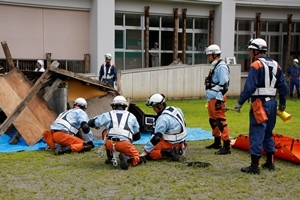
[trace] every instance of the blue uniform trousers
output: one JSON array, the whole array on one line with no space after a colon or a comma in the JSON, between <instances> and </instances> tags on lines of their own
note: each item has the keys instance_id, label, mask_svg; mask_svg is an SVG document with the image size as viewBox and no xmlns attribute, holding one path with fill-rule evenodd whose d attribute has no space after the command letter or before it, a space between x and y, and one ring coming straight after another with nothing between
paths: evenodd
<instances>
[{"instance_id":1,"label":"blue uniform trousers","mask_svg":"<svg viewBox=\"0 0 300 200\"><path fill-rule=\"evenodd\" d=\"M252 155L259 156L259 158L262 154L262 148L264 148L265 152L273 152L275 151L274 140L272 136L272 133L276 123L277 102L275 99L271 99L271 100L263 102L263 106L265 110L268 117L267 121L260 124L257 123L255 119L253 114L253 110L251 108L250 115L250 134L249 132L250 146L249 153Z\"/></svg>"}]
</instances>

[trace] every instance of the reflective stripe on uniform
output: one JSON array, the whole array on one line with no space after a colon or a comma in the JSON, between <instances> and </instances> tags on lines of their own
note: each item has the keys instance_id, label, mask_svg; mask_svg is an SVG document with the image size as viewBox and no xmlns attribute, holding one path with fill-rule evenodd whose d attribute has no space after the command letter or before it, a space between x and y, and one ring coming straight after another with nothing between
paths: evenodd
<instances>
[{"instance_id":1,"label":"reflective stripe on uniform","mask_svg":"<svg viewBox=\"0 0 300 200\"><path fill-rule=\"evenodd\" d=\"M175 142L177 141L184 140L187 135L184 119L184 118L181 112L177 109L173 107L166 107L162 113L163 114L168 114L172 116L180 123L181 127L181 129L180 130L176 130L168 131L164 134L164 139L171 142Z\"/></svg>"},{"instance_id":2,"label":"reflective stripe on uniform","mask_svg":"<svg viewBox=\"0 0 300 200\"><path fill-rule=\"evenodd\" d=\"M127 123L129 116L130 113L128 112L118 113L114 110L109 112L111 117L112 122L111 124L111 128L109 128L108 135L112 134L117 135L124 136L132 140L133 135L128 126L127 127ZM117 114L121 114L120 124L118 120L118 119ZM127 129L129 130L126 130Z\"/></svg>"},{"instance_id":3,"label":"reflective stripe on uniform","mask_svg":"<svg viewBox=\"0 0 300 200\"><path fill-rule=\"evenodd\" d=\"M263 64L265 73L265 79L264 77L265 83L265 87L261 88L257 88L255 92L251 95L254 96L275 96L276 94L276 90L275 85L277 80L275 76L277 72L278 66L277 62L273 60L272 62L264 60L266 59L260 58L259 57L259 61ZM272 67L272 78L270 81L270 72L269 67Z\"/></svg>"},{"instance_id":4,"label":"reflective stripe on uniform","mask_svg":"<svg viewBox=\"0 0 300 200\"><path fill-rule=\"evenodd\" d=\"M78 130L78 129L71 125L69 121L67 119L67 114L68 114L72 111L74 110L72 109L67 111L66 111L60 114L54 122L55 123L61 124L65 126L69 131L70 133L77 134Z\"/></svg>"}]
</instances>

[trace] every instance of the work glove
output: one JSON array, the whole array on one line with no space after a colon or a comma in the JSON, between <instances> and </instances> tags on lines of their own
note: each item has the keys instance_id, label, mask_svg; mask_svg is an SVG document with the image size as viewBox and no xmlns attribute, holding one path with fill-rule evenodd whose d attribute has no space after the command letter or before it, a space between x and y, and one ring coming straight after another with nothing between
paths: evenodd
<instances>
[{"instance_id":1,"label":"work glove","mask_svg":"<svg viewBox=\"0 0 300 200\"><path fill-rule=\"evenodd\" d=\"M218 100L217 100L215 104L215 109L217 110L221 110L223 102L224 101Z\"/></svg>"},{"instance_id":2,"label":"work glove","mask_svg":"<svg viewBox=\"0 0 300 200\"><path fill-rule=\"evenodd\" d=\"M147 156L148 153L144 150L144 151L138 156L143 157Z\"/></svg>"},{"instance_id":3,"label":"work glove","mask_svg":"<svg viewBox=\"0 0 300 200\"><path fill-rule=\"evenodd\" d=\"M281 104L280 103L278 109L282 112L285 110L286 106L287 105Z\"/></svg>"},{"instance_id":4,"label":"work glove","mask_svg":"<svg viewBox=\"0 0 300 200\"><path fill-rule=\"evenodd\" d=\"M242 106L243 105L241 105L237 103L234 108L234 109L236 112L240 112L240 110Z\"/></svg>"}]
</instances>

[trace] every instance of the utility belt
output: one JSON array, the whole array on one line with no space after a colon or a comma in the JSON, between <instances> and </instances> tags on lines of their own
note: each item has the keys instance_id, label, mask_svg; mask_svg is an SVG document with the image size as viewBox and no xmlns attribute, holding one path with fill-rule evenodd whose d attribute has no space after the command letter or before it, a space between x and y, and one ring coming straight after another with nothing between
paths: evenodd
<instances>
[{"instance_id":1,"label":"utility belt","mask_svg":"<svg viewBox=\"0 0 300 200\"><path fill-rule=\"evenodd\" d=\"M186 132L181 132L183 133L175 134L170 135L172 134L164 134L164 140L172 142L174 142L184 139L186 136L187 135Z\"/></svg>"},{"instance_id":2,"label":"utility belt","mask_svg":"<svg viewBox=\"0 0 300 200\"><path fill-rule=\"evenodd\" d=\"M253 102L257 99L259 99L263 102L262 103L275 99L275 96L252 96L251 101L252 102Z\"/></svg>"},{"instance_id":3,"label":"utility belt","mask_svg":"<svg viewBox=\"0 0 300 200\"><path fill-rule=\"evenodd\" d=\"M63 132L67 134L71 134L70 133L62 130L51 130L52 134L54 134L56 132ZM72 133L71 135L73 135Z\"/></svg>"},{"instance_id":4,"label":"utility belt","mask_svg":"<svg viewBox=\"0 0 300 200\"><path fill-rule=\"evenodd\" d=\"M122 141L120 139L113 136L109 136L108 138L107 136L107 140L111 140L117 142L118 141Z\"/></svg>"}]
</instances>

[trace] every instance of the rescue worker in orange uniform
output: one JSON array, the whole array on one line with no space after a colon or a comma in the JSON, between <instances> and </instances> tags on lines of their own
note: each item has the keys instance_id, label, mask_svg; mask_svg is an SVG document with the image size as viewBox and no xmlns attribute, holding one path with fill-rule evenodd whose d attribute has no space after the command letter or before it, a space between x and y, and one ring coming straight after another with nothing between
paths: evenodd
<instances>
[{"instance_id":1,"label":"rescue worker in orange uniform","mask_svg":"<svg viewBox=\"0 0 300 200\"><path fill-rule=\"evenodd\" d=\"M250 145L249 152L251 155L251 162L250 166L240 168L242 172L247 173L259 174L260 172L259 161L262 155L262 147L266 153L267 157L266 161L262 166L267 169L271 170L275 170L274 159L275 150L274 141L272 134L276 123L277 106L282 113L286 107L286 95L288 92L288 87L284 77L284 74L279 64L274 60L266 56L265 54L267 50L267 45L266 41L260 38L255 38L257 39L250 40L248 46L250 56L253 60L253 62L250 66L249 72L242 92L234 109L239 112L243 104L249 99L251 99L251 109L249 115L250 120L249 137ZM279 104L278 106L276 98L277 89L279 96Z\"/></svg>"},{"instance_id":2,"label":"rescue worker in orange uniform","mask_svg":"<svg viewBox=\"0 0 300 200\"><path fill-rule=\"evenodd\" d=\"M65 153L76 152L82 152L91 150L94 146L93 141L92 143L93 135L88 124L89 119L88 116L84 110L87 108L87 101L83 98L77 98L74 103L74 108L61 113L55 120L53 124L50 127L51 131L44 131L43 135L47 144L51 149L55 149L55 155L60 155ZM87 134L86 141L76 136L76 135L80 129L86 134ZM60 146L55 148L55 143L59 144Z\"/></svg>"},{"instance_id":3,"label":"rescue worker in orange uniform","mask_svg":"<svg viewBox=\"0 0 300 200\"><path fill-rule=\"evenodd\" d=\"M212 134L214 137L214 143L205 147L208 149L220 149L214 153L216 154L221 155L229 154L231 153L230 140L230 132L226 121L225 108L226 97L225 95L228 90L229 84L229 76L230 70L226 63L220 58L221 50L219 46L215 44L208 46L205 52L207 57L212 67L209 72L209 74L205 81L206 97L208 104L209 122L211 126L212 130ZM223 142L223 148L221 143L221 139Z\"/></svg>"},{"instance_id":4,"label":"rescue worker in orange uniform","mask_svg":"<svg viewBox=\"0 0 300 200\"><path fill-rule=\"evenodd\" d=\"M112 111L106 112L93 118L89 120L88 124L90 127L98 129L102 126L106 126L107 134L104 139L105 143L105 147L107 155L107 159L105 161L106 164L114 163L116 158L113 157L114 152L120 152L119 156L121 169L126 170L128 169L128 165L135 166L141 163L139 153L131 142L139 140L141 136L139 130L140 127L136 118L133 114L124 109L129 106L125 98L125 97L119 95L115 97L111 103Z\"/></svg>"},{"instance_id":5,"label":"rescue worker in orange uniform","mask_svg":"<svg viewBox=\"0 0 300 200\"><path fill-rule=\"evenodd\" d=\"M172 161L179 161L179 156L183 154L184 156L187 145L185 142L187 134L185 121L184 116L180 108L178 108L171 106L167 106L165 100L165 95L156 93L150 96L145 105L152 107L157 114L157 118L155 122L155 126L154 133L151 137L149 142L144 146L144 150L140 156L145 157L149 159L156 160L161 159L163 156L170 157Z\"/></svg>"}]
</instances>

